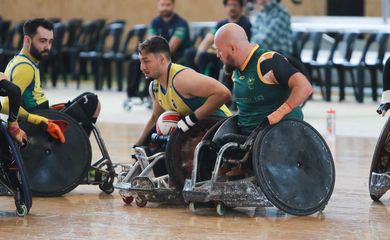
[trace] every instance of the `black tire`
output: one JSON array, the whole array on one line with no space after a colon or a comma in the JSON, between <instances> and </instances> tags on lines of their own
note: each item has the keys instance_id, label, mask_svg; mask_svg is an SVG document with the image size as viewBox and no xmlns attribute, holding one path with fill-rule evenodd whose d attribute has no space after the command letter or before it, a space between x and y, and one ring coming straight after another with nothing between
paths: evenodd
<instances>
[{"instance_id":1,"label":"black tire","mask_svg":"<svg viewBox=\"0 0 390 240\"><path fill-rule=\"evenodd\" d=\"M390 171L390 152L386 151L386 146L390 144L390 116L383 127L376 145L374 151L371 164L369 178L369 190L370 196L373 201L379 201L379 200L382 196L378 196L371 194L371 189L370 189L372 173L374 172L379 173L384 173Z\"/></svg>"},{"instance_id":2,"label":"black tire","mask_svg":"<svg viewBox=\"0 0 390 240\"><path fill-rule=\"evenodd\" d=\"M269 126L259 133L253 145L253 166L257 182L268 199L278 208L290 214L300 216L309 215L323 210L331 196L333 191L335 180L335 171L333 159L330 151L326 143L322 137L315 129L305 122L291 119L292 120L284 120L273 126Z\"/></svg>"},{"instance_id":3,"label":"black tire","mask_svg":"<svg viewBox=\"0 0 390 240\"><path fill-rule=\"evenodd\" d=\"M64 120L68 123L68 127L64 134L66 142L63 144L58 141L53 139L47 132L40 127L23 121L20 124L21 128L25 130L30 139L30 143L26 147L21 150L30 184L31 190L34 196L51 197L60 196L73 190L83 179L91 165L92 152L90 142L84 130L73 118L66 114L61 112L50 110L39 110L34 113L52 120Z\"/></svg>"}]
</instances>

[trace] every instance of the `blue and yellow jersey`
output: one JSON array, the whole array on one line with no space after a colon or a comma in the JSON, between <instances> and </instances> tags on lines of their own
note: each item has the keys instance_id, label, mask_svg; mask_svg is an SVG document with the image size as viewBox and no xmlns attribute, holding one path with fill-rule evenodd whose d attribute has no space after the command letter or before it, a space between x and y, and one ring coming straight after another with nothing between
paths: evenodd
<instances>
[{"instance_id":1,"label":"blue and yellow jersey","mask_svg":"<svg viewBox=\"0 0 390 240\"><path fill-rule=\"evenodd\" d=\"M153 94L156 100L162 108L166 111L170 110L178 112L181 116L185 116L190 114L203 105L206 99L198 97L187 98L183 96L175 89L174 84L174 80L177 74L188 68L178 64L170 63L168 67L168 77L167 86L163 86L156 80L153 81L152 88ZM231 116L231 113L227 107L224 105L216 111L213 115L226 117L227 116Z\"/></svg>"},{"instance_id":2,"label":"blue and yellow jersey","mask_svg":"<svg viewBox=\"0 0 390 240\"><path fill-rule=\"evenodd\" d=\"M10 81L11 81L21 89L22 99L21 106L28 111L35 108L41 104L48 101L43 92L41 85L39 68L38 67L38 61L33 58L28 52L22 49L20 53L13 58L8 64L6 68L5 73Z\"/></svg>"}]
</instances>

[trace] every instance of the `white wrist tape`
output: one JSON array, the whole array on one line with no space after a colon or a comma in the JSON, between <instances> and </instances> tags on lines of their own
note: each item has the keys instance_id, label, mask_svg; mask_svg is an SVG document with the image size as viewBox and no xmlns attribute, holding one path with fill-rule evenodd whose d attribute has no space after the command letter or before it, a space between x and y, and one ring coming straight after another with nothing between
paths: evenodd
<instances>
[{"instance_id":1,"label":"white wrist tape","mask_svg":"<svg viewBox=\"0 0 390 240\"><path fill-rule=\"evenodd\" d=\"M381 104L389 103L390 101L390 90L387 90L382 93Z\"/></svg>"}]
</instances>

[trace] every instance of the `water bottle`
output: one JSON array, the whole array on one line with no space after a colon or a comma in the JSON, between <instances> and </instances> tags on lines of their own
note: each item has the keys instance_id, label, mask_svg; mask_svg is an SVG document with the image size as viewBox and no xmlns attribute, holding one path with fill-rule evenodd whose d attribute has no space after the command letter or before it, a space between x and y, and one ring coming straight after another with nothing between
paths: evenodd
<instances>
[{"instance_id":1,"label":"water bottle","mask_svg":"<svg viewBox=\"0 0 390 240\"><path fill-rule=\"evenodd\" d=\"M326 140L331 152L333 156L335 156L336 148L336 111L333 109L331 108L326 111Z\"/></svg>"}]
</instances>

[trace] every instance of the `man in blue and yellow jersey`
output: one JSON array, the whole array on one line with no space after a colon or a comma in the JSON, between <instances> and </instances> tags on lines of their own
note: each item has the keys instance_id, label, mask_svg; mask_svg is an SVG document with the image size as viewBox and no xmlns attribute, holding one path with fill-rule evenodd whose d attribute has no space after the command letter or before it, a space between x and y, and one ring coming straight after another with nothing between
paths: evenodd
<instances>
[{"instance_id":1,"label":"man in blue and yellow jersey","mask_svg":"<svg viewBox=\"0 0 390 240\"><path fill-rule=\"evenodd\" d=\"M23 27L24 35L24 41L22 50L8 64L5 73L10 81L11 81L21 89L22 97L21 107L19 110L19 117L26 118L28 122L46 127L47 131L56 139L65 142L64 136L58 122L30 113L31 112L38 109L49 109L49 102L44 93L41 84L40 74L38 65L41 60L48 57L52 44L54 36L53 29L53 24L45 19L38 18L32 19L26 21ZM82 110L86 109L87 114L91 121L95 123L100 110L100 106L96 94L85 93L68 103L69 104L79 99L88 98L84 101L86 106L82 106ZM88 135L90 128L84 127ZM7 97L4 102L5 103L8 101Z\"/></svg>"},{"instance_id":2,"label":"man in blue and yellow jersey","mask_svg":"<svg viewBox=\"0 0 390 240\"><path fill-rule=\"evenodd\" d=\"M239 112L238 125L241 134L248 135L258 126L266 120L272 125L277 123L285 117L303 119L303 114L300 105L312 94L312 87L307 78L288 62L285 57L275 52L263 49L259 45L250 43L243 29L238 25L233 23L229 23L220 28L217 32L214 40L218 56L225 65L231 66L235 69L232 76L234 83L233 92Z\"/></svg>"},{"instance_id":3,"label":"man in blue and yellow jersey","mask_svg":"<svg viewBox=\"0 0 390 240\"><path fill-rule=\"evenodd\" d=\"M227 107L223 104L231 98L229 90L216 80L204 75L198 73L192 69L176 64L171 62L169 44L164 38L155 36L149 39L140 44L138 49L141 62L141 69L147 78L154 79L149 86L149 93L153 100L153 112L136 144L137 145L143 145L147 137L153 128L159 116L165 111L172 110L178 112L182 117L177 126L184 132L199 121L211 115L215 115L223 117L230 116L231 114Z\"/></svg>"}]
</instances>

